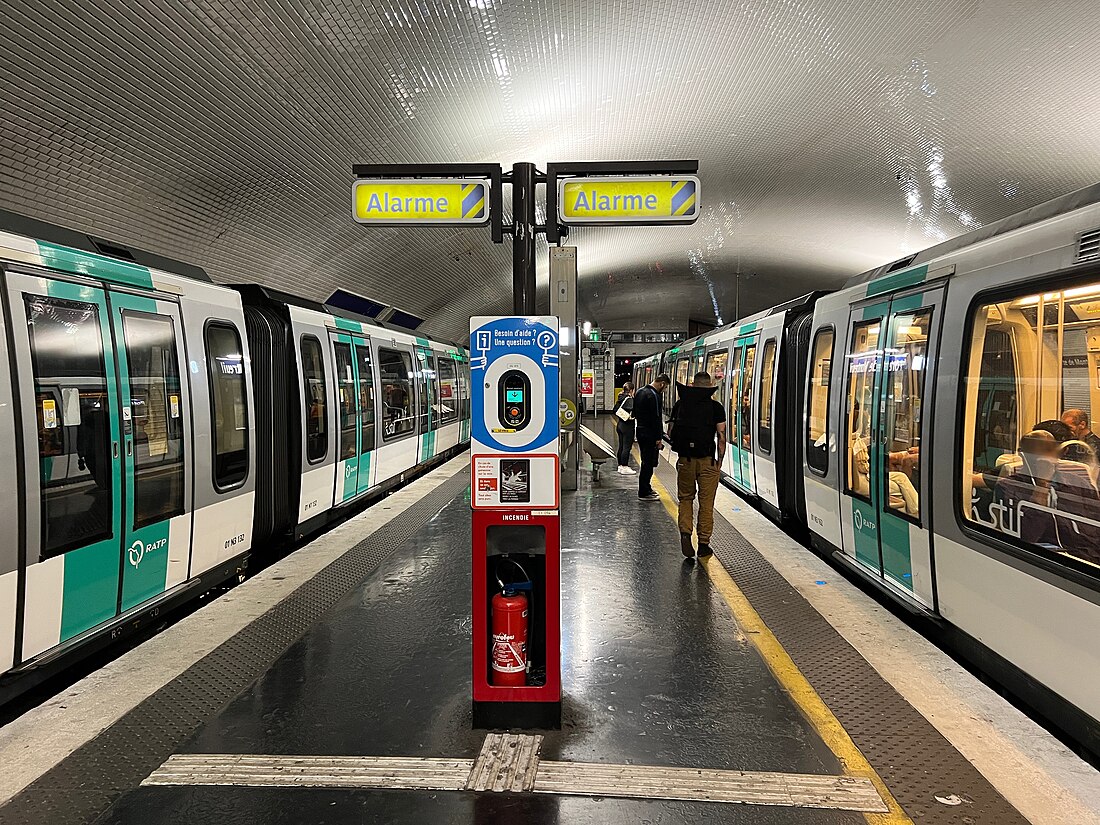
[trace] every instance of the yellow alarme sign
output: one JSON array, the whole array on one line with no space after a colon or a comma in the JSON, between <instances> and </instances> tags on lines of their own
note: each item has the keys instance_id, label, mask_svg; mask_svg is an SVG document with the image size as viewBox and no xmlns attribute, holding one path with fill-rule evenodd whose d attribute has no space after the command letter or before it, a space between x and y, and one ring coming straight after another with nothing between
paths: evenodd
<instances>
[{"instance_id":1,"label":"yellow alarme sign","mask_svg":"<svg viewBox=\"0 0 1100 825\"><path fill-rule=\"evenodd\" d=\"M692 176L649 176L639 177L576 178L559 181L559 217L562 222L574 224L593 223L691 223L697 219L699 212L699 178Z\"/></svg>"},{"instance_id":2,"label":"yellow alarme sign","mask_svg":"<svg viewBox=\"0 0 1100 825\"><path fill-rule=\"evenodd\" d=\"M359 223L485 224L489 216L489 181L485 179L458 179L371 179L357 180L353 187L353 217Z\"/></svg>"}]
</instances>

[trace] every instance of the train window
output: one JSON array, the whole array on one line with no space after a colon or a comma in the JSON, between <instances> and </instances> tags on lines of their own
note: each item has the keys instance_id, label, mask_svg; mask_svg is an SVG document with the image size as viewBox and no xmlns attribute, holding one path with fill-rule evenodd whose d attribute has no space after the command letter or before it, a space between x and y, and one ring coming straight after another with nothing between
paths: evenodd
<instances>
[{"instance_id":1,"label":"train window","mask_svg":"<svg viewBox=\"0 0 1100 825\"><path fill-rule=\"evenodd\" d=\"M925 370L932 310L926 308L895 314L891 319L889 339L885 351L884 375L886 386L884 430L886 455L882 468L884 487L888 506L896 512L919 520L919 507L922 405Z\"/></svg>"},{"instance_id":2,"label":"train window","mask_svg":"<svg viewBox=\"0 0 1100 825\"><path fill-rule=\"evenodd\" d=\"M137 529L184 513L184 479L183 410L174 325L170 317L123 312L123 330L128 368L128 379L131 408L131 435L133 443L133 527Z\"/></svg>"},{"instance_id":3,"label":"train window","mask_svg":"<svg viewBox=\"0 0 1100 825\"><path fill-rule=\"evenodd\" d=\"M740 385L741 393L739 412L740 419L738 429L740 440L740 446L748 451L752 446L752 423L751 410L752 388L754 374L756 343L746 345L742 380Z\"/></svg>"},{"instance_id":4,"label":"train window","mask_svg":"<svg viewBox=\"0 0 1100 825\"><path fill-rule=\"evenodd\" d=\"M674 378L674 384L681 384L686 385L691 383L692 374L690 373L691 363L691 359L687 357L683 357L676 362ZM674 402L678 398L678 389L670 396Z\"/></svg>"},{"instance_id":5,"label":"train window","mask_svg":"<svg viewBox=\"0 0 1100 825\"><path fill-rule=\"evenodd\" d=\"M1014 295L978 306L970 322L972 344L965 380L964 433L961 441L963 512L968 521L1026 548L1060 560L1071 558L1086 564L1094 574L1100 572L1100 494L1096 485L1100 468L1100 401L1100 283L1087 286L1037 294Z\"/></svg>"},{"instance_id":6,"label":"train window","mask_svg":"<svg viewBox=\"0 0 1100 825\"><path fill-rule=\"evenodd\" d=\"M226 323L219 322L208 324L206 331L206 353L211 391L213 422L213 482L216 489L222 491L242 485L248 473L248 417L242 344L237 328Z\"/></svg>"},{"instance_id":7,"label":"train window","mask_svg":"<svg viewBox=\"0 0 1100 825\"><path fill-rule=\"evenodd\" d=\"M772 450L772 420L773 412L772 407L774 380L774 367L776 348L776 341L773 337L765 343L763 353L759 410L758 411L758 444L762 452L770 454Z\"/></svg>"},{"instance_id":8,"label":"train window","mask_svg":"<svg viewBox=\"0 0 1100 825\"><path fill-rule=\"evenodd\" d=\"M406 353L385 349L379 349L379 368L382 398L383 422L383 439L387 441L409 434L415 429L415 418L413 410L412 364L410 356Z\"/></svg>"},{"instance_id":9,"label":"train window","mask_svg":"<svg viewBox=\"0 0 1100 825\"><path fill-rule=\"evenodd\" d=\"M337 461L355 458L357 454L356 438L358 429L357 418L357 391L350 343L334 343L334 349L336 376L338 428Z\"/></svg>"},{"instance_id":10,"label":"train window","mask_svg":"<svg viewBox=\"0 0 1100 825\"><path fill-rule=\"evenodd\" d=\"M870 453L872 434L871 430L874 404L874 386L878 363L880 337L882 320L874 319L854 324L848 361L848 387L846 403L847 463L845 482L845 492L870 499Z\"/></svg>"},{"instance_id":11,"label":"train window","mask_svg":"<svg viewBox=\"0 0 1100 825\"><path fill-rule=\"evenodd\" d=\"M307 334L301 338L301 346L303 369L303 395L306 408L305 423L307 455L308 462L312 464L320 462L327 455L328 443L327 416L327 388L321 344L317 338Z\"/></svg>"},{"instance_id":12,"label":"train window","mask_svg":"<svg viewBox=\"0 0 1100 825\"><path fill-rule=\"evenodd\" d=\"M740 447L740 425L739 404L737 396L741 373L741 366L743 354L743 349L740 345L733 348L732 362L733 366L729 373L731 391L729 395L729 404L727 418L731 430L728 441L736 447Z\"/></svg>"},{"instance_id":13,"label":"train window","mask_svg":"<svg viewBox=\"0 0 1100 825\"><path fill-rule=\"evenodd\" d=\"M726 383L726 374L729 355L728 350L722 350L708 354L705 369L711 376L718 388L712 397L725 407L727 394Z\"/></svg>"},{"instance_id":14,"label":"train window","mask_svg":"<svg viewBox=\"0 0 1100 825\"><path fill-rule=\"evenodd\" d=\"M823 328L816 333L812 351L810 381L807 404L807 432L805 453L807 464L812 471L824 476L828 470L828 418L832 352L834 340L833 329Z\"/></svg>"},{"instance_id":15,"label":"train window","mask_svg":"<svg viewBox=\"0 0 1100 825\"><path fill-rule=\"evenodd\" d=\"M358 361L359 400L361 419L361 442L360 447L361 453L367 453L373 450L375 446L375 422L373 373L371 352L369 344L363 343L356 343L355 350Z\"/></svg>"},{"instance_id":16,"label":"train window","mask_svg":"<svg viewBox=\"0 0 1100 825\"><path fill-rule=\"evenodd\" d=\"M112 536L112 471L111 422L114 415L108 395L100 316L97 305L34 295L25 297L31 350L41 474L41 500L42 560Z\"/></svg>"},{"instance_id":17,"label":"train window","mask_svg":"<svg viewBox=\"0 0 1100 825\"><path fill-rule=\"evenodd\" d=\"M458 417L458 408L459 400L457 387L456 362L448 357L441 357L438 362L439 396L441 423L445 425L456 421Z\"/></svg>"}]
</instances>

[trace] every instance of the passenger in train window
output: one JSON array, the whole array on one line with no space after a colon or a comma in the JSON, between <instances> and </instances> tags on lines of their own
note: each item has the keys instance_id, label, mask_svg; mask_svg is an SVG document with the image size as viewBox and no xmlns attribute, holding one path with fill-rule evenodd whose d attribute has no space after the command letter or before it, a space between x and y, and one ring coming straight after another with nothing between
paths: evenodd
<instances>
[{"instance_id":1,"label":"passenger in train window","mask_svg":"<svg viewBox=\"0 0 1100 825\"><path fill-rule=\"evenodd\" d=\"M1060 450L1060 456L1063 460L1080 463L1086 467L1091 483L1095 488L1100 472L1100 460L1096 451L1085 441L1071 440L1062 444Z\"/></svg>"},{"instance_id":2,"label":"passenger in train window","mask_svg":"<svg viewBox=\"0 0 1100 825\"><path fill-rule=\"evenodd\" d=\"M1074 408L1065 411L1060 420L1069 428L1072 438L1083 442L1090 448L1095 456L1100 456L1100 437L1092 431L1088 413L1084 409Z\"/></svg>"},{"instance_id":3,"label":"passenger in train window","mask_svg":"<svg viewBox=\"0 0 1100 825\"><path fill-rule=\"evenodd\" d=\"M1053 479L1057 465L1058 444L1053 435L1044 430L1032 430L1022 438L1019 447L1019 465L996 483L994 499L1000 510L999 529L1016 536L1028 543L1054 549L1059 547L1057 526L1052 506Z\"/></svg>"}]
</instances>

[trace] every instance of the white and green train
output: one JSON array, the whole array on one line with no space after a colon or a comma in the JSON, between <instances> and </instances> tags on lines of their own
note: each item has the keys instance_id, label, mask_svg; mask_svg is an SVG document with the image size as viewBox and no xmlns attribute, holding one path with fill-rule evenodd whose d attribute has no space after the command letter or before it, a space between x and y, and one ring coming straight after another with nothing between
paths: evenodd
<instances>
[{"instance_id":1,"label":"white and green train","mask_svg":"<svg viewBox=\"0 0 1100 825\"><path fill-rule=\"evenodd\" d=\"M975 662L1094 753L1100 752L1100 437L1100 189L1098 184L850 279L841 291L815 294L738 321L636 364L634 378L641 385L661 371L682 382L704 367L719 379L730 441L723 470L728 482L770 514L805 532L812 546L868 581L920 618L943 643Z\"/></svg>"},{"instance_id":2,"label":"white and green train","mask_svg":"<svg viewBox=\"0 0 1100 825\"><path fill-rule=\"evenodd\" d=\"M7 479L0 508L0 700L22 691L79 655L242 573L250 555L270 553L279 542L304 536L461 448L469 441L469 375L466 349L255 286L226 287L213 284L201 270L10 215L0 216L0 477Z\"/></svg>"}]
</instances>

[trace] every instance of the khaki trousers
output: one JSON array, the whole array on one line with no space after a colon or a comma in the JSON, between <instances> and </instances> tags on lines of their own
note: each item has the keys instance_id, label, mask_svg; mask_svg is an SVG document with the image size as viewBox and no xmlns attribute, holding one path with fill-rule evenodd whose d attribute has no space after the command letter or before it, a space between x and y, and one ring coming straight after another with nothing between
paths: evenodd
<instances>
[{"instance_id":1,"label":"khaki trousers","mask_svg":"<svg viewBox=\"0 0 1100 825\"><path fill-rule=\"evenodd\" d=\"M711 458L698 458L680 457L677 461L677 480L679 504L678 515L678 525L681 533L691 534L693 526L693 507L695 498L698 491L699 504L697 538L700 543L709 544L713 530L713 508L720 477L720 471L717 462Z\"/></svg>"}]
</instances>

